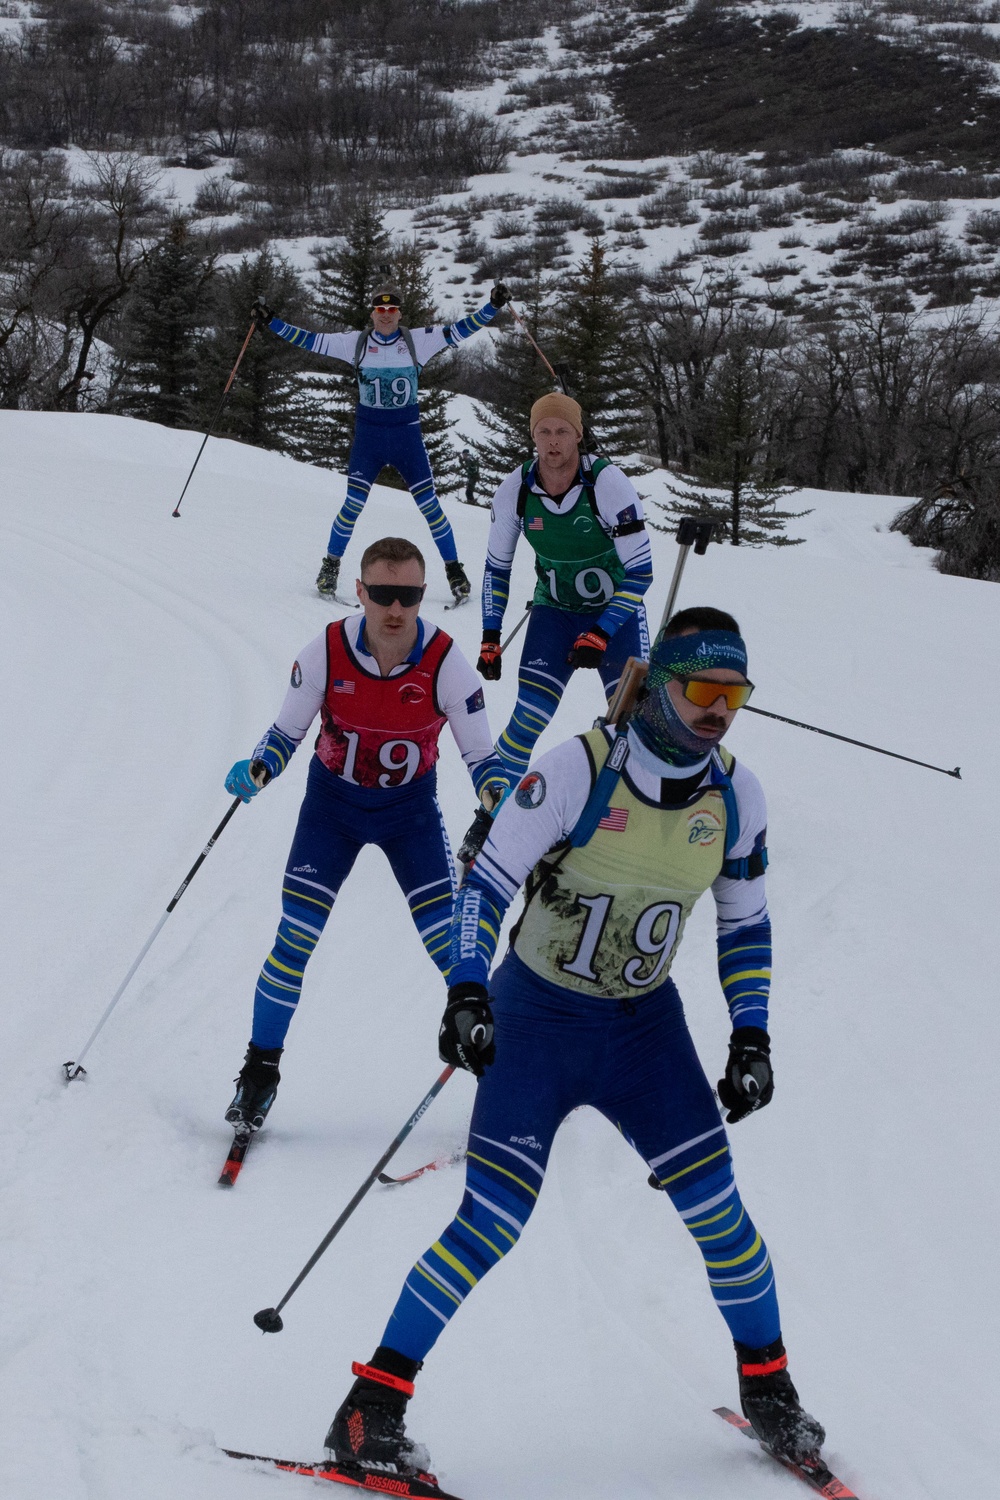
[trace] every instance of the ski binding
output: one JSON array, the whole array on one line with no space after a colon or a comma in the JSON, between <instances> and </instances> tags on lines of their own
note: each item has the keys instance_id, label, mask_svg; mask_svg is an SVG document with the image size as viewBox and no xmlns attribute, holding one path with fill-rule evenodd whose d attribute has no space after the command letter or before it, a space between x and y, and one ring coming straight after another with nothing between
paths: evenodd
<instances>
[{"instance_id":1,"label":"ski binding","mask_svg":"<svg viewBox=\"0 0 1000 1500\"><path fill-rule=\"evenodd\" d=\"M828 1500L859 1500L856 1494L833 1474L821 1458L814 1464L799 1464L778 1454L761 1442L746 1418L727 1407L714 1408L714 1412L764 1450L768 1455L802 1480Z\"/></svg>"}]
</instances>

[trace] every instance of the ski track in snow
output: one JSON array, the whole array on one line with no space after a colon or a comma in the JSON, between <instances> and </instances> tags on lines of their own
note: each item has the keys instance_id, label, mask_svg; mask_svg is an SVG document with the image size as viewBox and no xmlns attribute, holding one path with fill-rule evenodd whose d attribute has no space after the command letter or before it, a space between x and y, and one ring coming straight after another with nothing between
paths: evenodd
<instances>
[{"instance_id":1,"label":"ski track in snow","mask_svg":"<svg viewBox=\"0 0 1000 1500\"><path fill-rule=\"evenodd\" d=\"M11 1500L222 1500L308 1493L307 1482L229 1463L221 1446L314 1459L356 1359L371 1355L406 1269L451 1217L461 1192L461 1168L429 1174L404 1190L375 1190L289 1305L282 1336L262 1338L251 1314L276 1301L437 1073L436 1026L444 996L380 854L367 850L346 885L308 974L272 1119L232 1194L214 1186L230 1139L222 1117L248 1036L253 983L277 921L281 873L304 784L306 747L281 780L231 821L88 1057L89 1078L66 1088L59 1080L228 803L222 779L275 715L293 657L331 616L311 588L344 479L229 442L210 442L177 522L170 517L198 438L119 418L0 412L4 754L2 859L7 1060L0 1119L0 1267L6 1312L0 1327L0 1492ZM994 687L1000 666L1000 591L940 574L888 526L899 500L807 492L795 550L714 548L689 562L680 600L729 606L745 626L758 705L949 767L962 764L962 782L745 715L728 742L760 774L769 797L775 949L773 1106L732 1131L741 1190L774 1255L793 1374L806 1403L828 1425L828 1461L867 1500L945 1500L992 1495L998 1384L987 1289L998 1216L988 1184L999 1148L992 1101L995 988L984 939L995 923ZM764 1497L805 1491L721 1425L710 1408L737 1399L731 1344L706 1290L699 1257L638 1159L593 1111L579 1110L565 1124L523 1245L478 1290L428 1359L409 1418L446 1486L471 1500ZM701 903L674 969L708 1073L717 1078L729 1029L715 973L712 903ZM346 559L387 532L411 536L429 556L429 614L475 658L478 608L447 615L444 573L408 495L374 491ZM394 1163L402 1171L462 1142L474 1085L456 1076ZM439 784L455 843L473 811L472 787L445 732ZM542 745L586 728L600 707L594 680L579 673ZM488 514L446 501L474 587L479 588ZM661 609L675 544L654 532L653 613ZM511 670L486 698L495 733L514 702ZM527 547L516 557L509 624L532 589Z\"/></svg>"}]
</instances>

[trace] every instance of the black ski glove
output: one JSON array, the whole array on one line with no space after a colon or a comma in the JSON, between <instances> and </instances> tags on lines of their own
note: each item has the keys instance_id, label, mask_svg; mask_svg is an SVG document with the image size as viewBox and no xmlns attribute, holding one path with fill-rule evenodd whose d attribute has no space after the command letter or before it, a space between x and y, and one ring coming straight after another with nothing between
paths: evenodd
<instances>
[{"instance_id":1,"label":"black ski glove","mask_svg":"<svg viewBox=\"0 0 1000 1500\"><path fill-rule=\"evenodd\" d=\"M251 308L251 315L258 330L262 331L267 328L274 315L272 311L261 297L257 297Z\"/></svg>"},{"instance_id":2,"label":"black ski glove","mask_svg":"<svg viewBox=\"0 0 1000 1500\"><path fill-rule=\"evenodd\" d=\"M500 630L483 630L481 650L475 669L487 680L495 681L500 679L502 668L502 658L500 650Z\"/></svg>"},{"instance_id":3,"label":"black ski glove","mask_svg":"<svg viewBox=\"0 0 1000 1500\"><path fill-rule=\"evenodd\" d=\"M478 1079L495 1058L494 1030L492 1013L485 987L477 983L468 982L449 987L448 1001L439 1032L439 1056L445 1062L472 1072Z\"/></svg>"},{"instance_id":4,"label":"black ski glove","mask_svg":"<svg viewBox=\"0 0 1000 1500\"><path fill-rule=\"evenodd\" d=\"M504 283L498 282L491 290L489 299L493 306L499 309L503 308L511 299L511 293Z\"/></svg>"},{"instance_id":5,"label":"black ski glove","mask_svg":"<svg viewBox=\"0 0 1000 1500\"><path fill-rule=\"evenodd\" d=\"M727 1124L737 1123L751 1113L766 1106L771 1100L774 1091L773 1076L769 1055L770 1047L768 1034L758 1027L738 1027L732 1032L725 1075L717 1084L717 1091L720 1102L729 1112L726 1117Z\"/></svg>"},{"instance_id":6,"label":"black ski glove","mask_svg":"<svg viewBox=\"0 0 1000 1500\"><path fill-rule=\"evenodd\" d=\"M598 669L606 658L607 645L611 637L600 626L594 625L587 631L580 633L567 657L567 662L575 669Z\"/></svg>"}]
</instances>

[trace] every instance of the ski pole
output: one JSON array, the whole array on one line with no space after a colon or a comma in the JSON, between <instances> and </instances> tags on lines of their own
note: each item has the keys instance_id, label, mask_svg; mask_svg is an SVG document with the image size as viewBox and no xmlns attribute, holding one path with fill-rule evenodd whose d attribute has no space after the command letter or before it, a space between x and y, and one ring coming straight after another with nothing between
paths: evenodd
<instances>
[{"instance_id":1,"label":"ski pole","mask_svg":"<svg viewBox=\"0 0 1000 1500\"><path fill-rule=\"evenodd\" d=\"M454 1065L449 1065L443 1071L371 1171L276 1306L260 1310L254 1316L253 1322L265 1333L281 1331L284 1325L279 1313L321 1257L367 1193L391 1158L433 1102L455 1070Z\"/></svg>"},{"instance_id":2,"label":"ski pole","mask_svg":"<svg viewBox=\"0 0 1000 1500\"><path fill-rule=\"evenodd\" d=\"M241 349L224 388L219 404L203 439L172 516L177 519L180 515L180 507L208 440L212 433L222 413L227 401L238 370L257 325L254 318Z\"/></svg>"},{"instance_id":3,"label":"ski pole","mask_svg":"<svg viewBox=\"0 0 1000 1500\"><path fill-rule=\"evenodd\" d=\"M515 637L523 627L528 619L534 602L530 600L526 603L525 612L520 620L500 646L500 654L502 655Z\"/></svg>"},{"instance_id":4,"label":"ski pole","mask_svg":"<svg viewBox=\"0 0 1000 1500\"><path fill-rule=\"evenodd\" d=\"M215 843L241 803L241 797L236 797L174 895L105 1010L93 1031L75 1060L68 1061L62 1064L66 1082L87 1074L82 1066L82 1061L106 1023L163 926L174 909Z\"/></svg>"},{"instance_id":5,"label":"ski pole","mask_svg":"<svg viewBox=\"0 0 1000 1500\"><path fill-rule=\"evenodd\" d=\"M830 731L768 711L748 705L744 705L745 711L767 717L793 726L798 727L894 758L945 774L956 779L961 779L960 766L950 770L928 763Z\"/></svg>"},{"instance_id":6,"label":"ski pole","mask_svg":"<svg viewBox=\"0 0 1000 1500\"><path fill-rule=\"evenodd\" d=\"M663 630L672 615L681 579L687 559L692 547L697 555L704 555L710 543L714 538L717 523L710 519L694 517L684 517L679 521L676 538L679 549L678 555L659 629Z\"/></svg>"},{"instance_id":7,"label":"ski pole","mask_svg":"<svg viewBox=\"0 0 1000 1500\"><path fill-rule=\"evenodd\" d=\"M565 383L545 355L511 301L507 304L516 321L556 383L561 386L565 394Z\"/></svg>"}]
</instances>

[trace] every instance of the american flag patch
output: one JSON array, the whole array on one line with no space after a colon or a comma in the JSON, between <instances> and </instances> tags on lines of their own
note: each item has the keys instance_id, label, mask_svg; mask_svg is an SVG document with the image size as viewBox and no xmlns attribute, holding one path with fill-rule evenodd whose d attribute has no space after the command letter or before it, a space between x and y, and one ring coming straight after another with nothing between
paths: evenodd
<instances>
[{"instance_id":1,"label":"american flag patch","mask_svg":"<svg viewBox=\"0 0 1000 1500\"><path fill-rule=\"evenodd\" d=\"M354 680L340 679L334 679L332 686L334 693L354 694L355 690L355 684Z\"/></svg>"},{"instance_id":2,"label":"american flag patch","mask_svg":"<svg viewBox=\"0 0 1000 1500\"><path fill-rule=\"evenodd\" d=\"M540 517L530 518L527 524L527 529L536 530L542 530L544 527L544 520Z\"/></svg>"},{"instance_id":3,"label":"american flag patch","mask_svg":"<svg viewBox=\"0 0 1000 1500\"><path fill-rule=\"evenodd\" d=\"M625 831L629 814L629 809L610 807L607 813L598 823L598 828L617 832Z\"/></svg>"}]
</instances>

